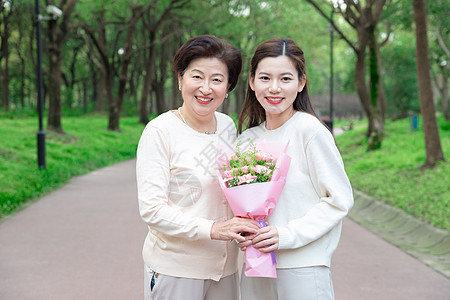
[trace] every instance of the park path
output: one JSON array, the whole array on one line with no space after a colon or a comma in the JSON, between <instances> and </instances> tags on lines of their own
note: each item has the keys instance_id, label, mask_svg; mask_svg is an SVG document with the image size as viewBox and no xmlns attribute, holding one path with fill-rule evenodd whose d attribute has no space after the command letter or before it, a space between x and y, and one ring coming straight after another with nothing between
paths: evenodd
<instances>
[{"instance_id":1,"label":"park path","mask_svg":"<svg viewBox=\"0 0 450 300\"><path fill-rule=\"evenodd\" d=\"M0 300L106 299L113 300L143 299L143 265L141 255L142 244L147 230L145 225L139 218L135 177L135 160L130 160L74 178L66 185L35 202L16 214L3 220L0 224ZM341 242L333 258L332 271L336 300L420 299L450 300L450 280L444 276L347 218L344 222Z\"/></svg>"}]
</instances>

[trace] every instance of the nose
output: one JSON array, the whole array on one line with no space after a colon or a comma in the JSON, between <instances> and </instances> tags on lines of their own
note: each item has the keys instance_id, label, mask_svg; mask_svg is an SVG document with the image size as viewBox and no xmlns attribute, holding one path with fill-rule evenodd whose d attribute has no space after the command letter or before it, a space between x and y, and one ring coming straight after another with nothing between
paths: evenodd
<instances>
[{"instance_id":1,"label":"nose","mask_svg":"<svg viewBox=\"0 0 450 300\"><path fill-rule=\"evenodd\" d=\"M211 93L210 83L209 80L204 80L199 89L204 95L207 95Z\"/></svg>"},{"instance_id":2,"label":"nose","mask_svg":"<svg viewBox=\"0 0 450 300\"><path fill-rule=\"evenodd\" d=\"M269 88L269 92L274 93L278 93L282 90L281 89L277 81L275 79L270 86Z\"/></svg>"}]
</instances>

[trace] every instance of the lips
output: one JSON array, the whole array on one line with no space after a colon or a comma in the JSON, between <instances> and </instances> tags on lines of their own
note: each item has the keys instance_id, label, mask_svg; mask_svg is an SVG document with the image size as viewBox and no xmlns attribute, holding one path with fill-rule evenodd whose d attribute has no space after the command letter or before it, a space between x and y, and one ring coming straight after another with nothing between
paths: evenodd
<instances>
[{"instance_id":1,"label":"lips","mask_svg":"<svg viewBox=\"0 0 450 300\"><path fill-rule=\"evenodd\" d=\"M207 97L195 96L195 100L196 99L198 103L205 104L206 104L212 101L214 99L210 97Z\"/></svg>"},{"instance_id":2,"label":"lips","mask_svg":"<svg viewBox=\"0 0 450 300\"><path fill-rule=\"evenodd\" d=\"M278 104L282 102L284 98L282 97L266 97L267 102L270 104Z\"/></svg>"}]
</instances>

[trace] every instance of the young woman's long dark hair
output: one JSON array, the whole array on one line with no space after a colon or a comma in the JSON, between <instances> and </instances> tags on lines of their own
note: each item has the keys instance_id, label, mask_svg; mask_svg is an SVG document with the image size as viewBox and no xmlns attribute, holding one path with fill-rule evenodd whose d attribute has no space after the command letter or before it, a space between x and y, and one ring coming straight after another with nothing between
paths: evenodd
<instances>
[{"instance_id":1,"label":"young woman's long dark hair","mask_svg":"<svg viewBox=\"0 0 450 300\"><path fill-rule=\"evenodd\" d=\"M303 50L291 39L274 38L266 41L258 46L251 60L251 67L250 72L252 78L255 78L255 73L258 65L261 60L268 57L276 57L284 55L290 58L297 70L299 79L306 73L306 64ZM259 125L266 120L265 110L260 104L257 99L254 91L248 86L245 100L238 121L238 132L241 133L244 129L254 127ZM298 93L293 105L294 110L309 113L317 117L309 98L308 87L308 82L307 80L302 91Z\"/></svg>"}]
</instances>

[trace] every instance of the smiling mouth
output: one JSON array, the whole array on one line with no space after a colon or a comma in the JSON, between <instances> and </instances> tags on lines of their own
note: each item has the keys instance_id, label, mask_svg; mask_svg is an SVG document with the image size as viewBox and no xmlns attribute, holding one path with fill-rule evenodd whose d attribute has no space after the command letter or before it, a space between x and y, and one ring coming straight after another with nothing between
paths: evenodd
<instances>
[{"instance_id":1,"label":"smiling mouth","mask_svg":"<svg viewBox=\"0 0 450 300\"><path fill-rule=\"evenodd\" d=\"M284 98L280 97L266 97L267 102L270 104L278 104L282 102Z\"/></svg>"},{"instance_id":2,"label":"smiling mouth","mask_svg":"<svg viewBox=\"0 0 450 300\"><path fill-rule=\"evenodd\" d=\"M195 98L198 102L203 103L208 103L212 101L214 99L209 97L207 98L197 96L195 96Z\"/></svg>"}]
</instances>

